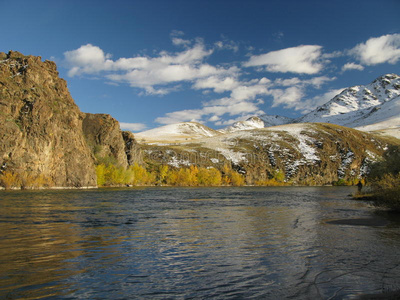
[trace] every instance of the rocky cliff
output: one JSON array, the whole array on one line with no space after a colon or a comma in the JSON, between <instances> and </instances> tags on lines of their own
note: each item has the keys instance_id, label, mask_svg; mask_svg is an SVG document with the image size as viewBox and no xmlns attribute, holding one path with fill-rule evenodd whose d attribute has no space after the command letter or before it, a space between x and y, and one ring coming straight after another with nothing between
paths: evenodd
<instances>
[{"instance_id":1,"label":"rocky cliff","mask_svg":"<svg viewBox=\"0 0 400 300\"><path fill-rule=\"evenodd\" d=\"M130 164L141 161L141 155L132 132L122 132L118 121L106 114L98 114L82 113L71 97L65 80L59 78L55 63L50 61L42 62L41 57L25 56L17 52L10 51L8 54L0 53L0 175L8 174L7 182L2 182L3 186L28 188L47 187L97 187L95 167L96 163L107 162L126 168Z\"/></svg>"},{"instance_id":2,"label":"rocky cliff","mask_svg":"<svg viewBox=\"0 0 400 300\"><path fill-rule=\"evenodd\" d=\"M93 156L83 135L82 124L84 117L71 97L65 80L59 78L55 63L48 61L42 62L40 57L25 56L17 52L11 51L7 54L0 52L0 165L2 174L7 171L27 176L32 179L40 175L46 178L46 184L50 186L69 187L79 187L96 186L96 177Z\"/></svg>"},{"instance_id":3,"label":"rocky cliff","mask_svg":"<svg viewBox=\"0 0 400 300\"><path fill-rule=\"evenodd\" d=\"M119 122L107 114L94 114L86 113L83 122L83 130L87 143L98 162L105 160L111 161L115 164L126 168L128 165L127 155L125 149L125 143L120 127Z\"/></svg>"}]
</instances>

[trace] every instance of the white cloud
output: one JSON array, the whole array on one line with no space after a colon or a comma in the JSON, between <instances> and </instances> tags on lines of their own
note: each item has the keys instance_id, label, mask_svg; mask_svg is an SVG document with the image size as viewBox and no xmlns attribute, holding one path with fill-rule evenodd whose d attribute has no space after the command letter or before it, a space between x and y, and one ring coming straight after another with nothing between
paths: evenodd
<instances>
[{"instance_id":1,"label":"white cloud","mask_svg":"<svg viewBox=\"0 0 400 300\"><path fill-rule=\"evenodd\" d=\"M181 38L176 37L172 38L172 43L177 46L187 46L191 44L191 42L192 41L183 39Z\"/></svg>"},{"instance_id":2,"label":"white cloud","mask_svg":"<svg viewBox=\"0 0 400 300\"><path fill-rule=\"evenodd\" d=\"M137 131L141 131L147 128L148 127L144 124L140 123L128 123L120 122L120 126L122 130Z\"/></svg>"},{"instance_id":3,"label":"white cloud","mask_svg":"<svg viewBox=\"0 0 400 300\"><path fill-rule=\"evenodd\" d=\"M105 54L103 50L96 46L90 44L86 44L75 50L69 51L64 53L66 61L68 62L71 67L68 73L68 76L73 76L78 75L83 73L87 73L91 74L110 69L113 65L113 61L109 59L112 56L109 54Z\"/></svg>"},{"instance_id":4,"label":"white cloud","mask_svg":"<svg viewBox=\"0 0 400 300\"><path fill-rule=\"evenodd\" d=\"M91 44L83 45L78 49L65 52L65 59L70 68L68 75L73 76L85 74L93 74L107 79L110 84L125 83L140 90L139 94L164 95L184 88L188 82L193 90L200 90L209 97L211 93L224 94L199 104L197 109L189 109L170 112L154 120L161 124L168 124L187 121L212 122L217 125L227 124L251 115L262 114L261 105L266 101L272 101L273 108L279 106L304 112L311 110L319 103L323 101L322 96L304 100L309 88L319 89L328 82L337 79L333 77L323 76L291 77L279 78L272 81L267 78L242 77L252 75L245 73L233 63L222 65L211 65L205 61L218 49L226 49L237 51L238 44L223 38L210 48L205 46L204 42L200 39L185 40L183 32L175 31L171 34L171 40L174 45L183 46L183 50L174 52L161 51L157 55L149 56L142 55L115 59L100 48ZM328 63L328 57L332 58L340 54L322 55L322 47L317 45L303 45L298 47L288 48L259 55L252 55L242 66L248 67L252 66L273 72L287 72L312 75L321 71L324 65ZM145 125L140 123L121 123L122 128L134 131L140 131L145 129ZM348 64L346 68L355 68L362 65Z\"/></svg>"},{"instance_id":5,"label":"white cloud","mask_svg":"<svg viewBox=\"0 0 400 300\"><path fill-rule=\"evenodd\" d=\"M279 86L296 86L300 87L311 86L318 89L322 87L321 86L327 82L332 81L336 79L336 77L318 76L320 77L314 77L310 79L306 80L302 80L297 77L289 78L285 79L279 78L274 81L274 85Z\"/></svg>"},{"instance_id":6,"label":"white cloud","mask_svg":"<svg viewBox=\"0 0 400 300\"><path fill-rule=\"evenodd\" d=\"M217 49L222 50L230 50L236 53L237 52L239 51L239 44L233 41L229 40L225 38L224 39L223 41L218 41L214 43L214 45Z\"/></svg>"},{"instance_id":7,"label":"white cloud","mask_svg":"<svg viewBox=\"0 0 400 300\"><path fill-rule=\"evenodd\" d=\"M65 58L70 68L68 75L73 76L84 74L95 74L102 71L107 72L104 76L108 79L114 82L127 82L133 87L143 88L148 94L166 94L176 88L171 87L165 88L160 86L187 81L192 81L213 76L224 76L233 75L238 72L238 67L223 67L210 65L202 62L205 58L211 55L214 51L205 49L204 44L198 41L194 46L183 51L174 54L170 54L164 51L160 53L158 57L146 57L142 56L127 58L121 58L115 61L110 59L111 55L105 54L103 50L96 46L89 44L81 46L79 49L65 52Z\"/></svg>"},{"instance_id":8,"label":"white cloud","mask_svg":"<svg viewBox=\"0 0 400 300\"><path fill-rule=\"evenodd\" d=\"M390 35L385 35L378 37L369 39L364 43L359 44L348 52L355 56L362 64L369 65L374 65L382 63L386 63L395 64L400 58L400 34L394 34Z\"/></svg>"},{"instance_id":9,"label":"white cloud","mask_svg":"<svg viewBox=\"0 0 400 300\"><path fill-rule=\"evenodd\" d=\"M342 72L349 70L357 70L361 71L365 69L364 68L362 65L354 63L346 63L342 68Z\"/></svg>"},{"instance_id":10,"label":"white cloud","mask_svg":"<svg viewBox=\"0 0 400 300\"><path fill-rule=\"evenodd\" d=\"M321 58L321 51L322 47L317 45L303 45L295 47L275 51L269 52L265 54L251 56L248 62L243 65L246 67L266 66L266 70L270 72L282 72L284 73L289 72L296 73L315 74L322 70L323 64L320 62Z\"/></svg>"},{"instance_id":11,"label":"white cloud","mask_svg":"<svg viewBox=\"0 0 400 300\"><path fill-rule=\"evenodd\" d=\"M172 112L166 114L165 117L159 117L155 119L155 122L162 124L171 124L188 121L192 121L199 122L204 114L200 109L194 109L192 110L184 110Z\"/></svg>"},{"instance_id":12,"label":"white cloud","mask_svg":"<svg viewBox=\"0 0 400 300\"><path fill-rule=\"evenodd\" d=\"M221 93L226 91L230 91L237 87L240 84L235 77L227 77L209 76L209 77L198 79L193 86L194 89L212 89L217 93Z\"/></svg>"},{"instance_id":13,"label":"white cloud","mask_svg":"<svg viewBox=\"0 0 400 300\"><path fill-rule=\"evenodd\" d=\"M280 105L282 105L286 108L294 108L295 110L299 110L301 106L302 106L300 101L304 95L304 93L302 89L298 87L294 86L288 88L284 90L279 89L275 89L271 91L271 95L272 95L274 99L273 102L272 107L276 107Z\"/></svg>"}]
</instances>

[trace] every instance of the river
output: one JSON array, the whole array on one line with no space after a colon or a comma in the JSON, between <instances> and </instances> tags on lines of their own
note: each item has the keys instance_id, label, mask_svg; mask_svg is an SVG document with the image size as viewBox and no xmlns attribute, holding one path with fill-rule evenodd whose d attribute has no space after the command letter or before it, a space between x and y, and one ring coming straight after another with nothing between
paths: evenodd
<instances>
[{"instance_id":1,"label":"river","mask_svg":"<svg viewBox=\"0 0 400 300\"><path fill-rule=\"evenodd\" d=\"M377 211L367 203L352 200L347 196L357 189L346 187L251 187L229 188L170 188L166 187L84 190L0 191L0 299L248 299L352 299L364 294L372 294L400 290L400 223L397 216Z\"/></svg>"}]
</instances>

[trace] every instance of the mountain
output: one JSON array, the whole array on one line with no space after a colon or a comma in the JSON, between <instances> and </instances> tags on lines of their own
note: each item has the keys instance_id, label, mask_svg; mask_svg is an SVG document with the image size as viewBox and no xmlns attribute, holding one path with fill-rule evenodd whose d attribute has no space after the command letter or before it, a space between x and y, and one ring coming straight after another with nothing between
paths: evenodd
<instances>
[{"instance_id":1,"label":"mountain","mask_svg":"<svg viewBox=\"0 0 400 300\"><path fill-rule=\"evenodd\" d=\"M136 134L136 139L148 142L166 142L166 143L187 141L196 139L204 137L209 137L214 136L220 134L219 132L208 127L202 124L195 122L184 122L164 126L153 129Z\"/></svg>"},{"instance_id":2,"label":"mountain","mask_svg":"<svg viewBox=\"0 0 400 300\"><path fill-rule=\"evenodd\" d=\"M263 121L265 125L264 127L268 127L282 125L289 124L294 122L294 119L286 117L275 115L269 115L265 114L258 117Z\"/></svg>"},{"instance_id":3,"label":"mountain","mask_svg":"<svg viewBox=\"0 0 400 300\"><path fill-rule=\"evenodd\" d=\"M313 111L295 120L296 123L322 122L335 124L353 128L356 127L366 129L366 126L378 123L385 123L389 126L400 126L400 123L394 119L395 111L391 112L389 107L393 106L396 107L400 93L400 76L393 74L388 74L378 78L368 85L362 86L356 86L345 89L341 93L325 104L317 108ZM390 120L391 118L393 122L386 122Z\"/></svg>"},{"instance_id":4,"label":"mountain","mask_svg":"<svg viewBox=\"0 0 400 300\"><path fill-rule=\"evenodd\" d=\"M264 115L251 117L243 121L239 121L230 126L218 131L224 133L239 131L244 130L248 130L267 127L282 125L292 123L293 119L285 117L274 115L268 115Z\"/></svg>"},{"instance_id":5,"label":"mountain","mask_svg":"<svg viewBox=\"0 0 400 300\"><path fill-rule=\"evenodd\" d=\"M393 99L371 109L369 113L362 117L354 121L353 126L359 130L372 132L379 133L386 135L391 135L396 137L400 139L400 96L393 98ZM367 120L367 122L364 121Z\"/></svg>"},{"instance_id":6,"label":"mountain","mask_svg":"<svg viewBox=\"0 0 400 300\"><path fill-rule=\"evenodd\" d=\"M368 169L368 163L375 160L381 156L388 142L373 135L353 129L331 124L306 123L285 125L232 132L169 144L153 142L141 144L145 161L153 165L165 164L174 167L187 167L194 165L210 168L222 169L225 164L232 165L235 170L245 176L247 184L256 184L272 178L279 173L283 175L286 182L290 182L294 184L317 185L330 184L338 180L355 181L364 176Z\"/></svg>"},{"instance_id":7,"label":"mountain","mask_svg":"<svg viewBox=\"0 0 400 300\"><path fill-rule=\"evenodd\" d=\"M264 121L259 117L254 116L245 120L236 122L232 125L223 129L219 130L219 132L223 133L236 132L234 131L248 130L266 127Z\"/></svg>"},{"instance_id":8,"label":"mountain","mask_svg":"<svg viewBox=\"0 0 400 300\"><path fill-rule=\"evenodd\" d=\"M254 116L243 121L239 121L230 126L219 131L224 133L231 132L296 123L329 123L358 129L364 131L374 131L379 134L390 135L400 138L400 109L399 105L400 89L400 76L393 74L387 74L378 78L368 85L353 86L344 90L328 102L305 115L295 119L273 115L266 115Z\"/></svg>"},{"instance_id":9,"label":"mountain","mask_svg":"<svg viewBox=\"0 0 400 300\"><path fill-rule=\"evenodd\" d=\"M232 125L217 132L203 125L196 123L181 123L153 129L136 135L140 140L145 159L153 164L165 164L175 167L186 167L193 165L211 166L221 169L222 165L228 163L245 176L249 185L269 179L279 172L283 174L286 181L301 184L327 184L340 180L354 181L366 174L370 162L379 158L388 144L388 140L379 138L377 134L373 135L347 127L356 127L360 130L394 134L389 128L399 133L400 117L400 77L394 74L386 74L368 85L348 88L328 102L303 117L296 119L265 115L252 117L246 120L237 122Z\"/></svg>"}]
</instances>

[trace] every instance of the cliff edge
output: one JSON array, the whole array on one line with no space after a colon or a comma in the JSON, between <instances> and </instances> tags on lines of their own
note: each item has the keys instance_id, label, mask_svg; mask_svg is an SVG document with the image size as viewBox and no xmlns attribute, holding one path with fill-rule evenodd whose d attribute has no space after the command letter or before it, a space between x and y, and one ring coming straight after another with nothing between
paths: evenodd
<instances>
[{"instance_id":1,"label":"cliff edge","mask_svg":"<svg viewBox=\"0 0 400 300\"><path fill-rule=\"evenodd\" d=\"M11 51L7 54L0 52L0 173L18 174L19 185L23 187L35 181L40 177L43 185L50 187L90 187L97 186L94 162L94 157L88 146L83 132L82 125L85 115L81 112L69 93L65 80L59 78L57 68L54 62L46 61L42 62L41 57L25 56L18 52Z\"/></svg>"}]
</instances>

